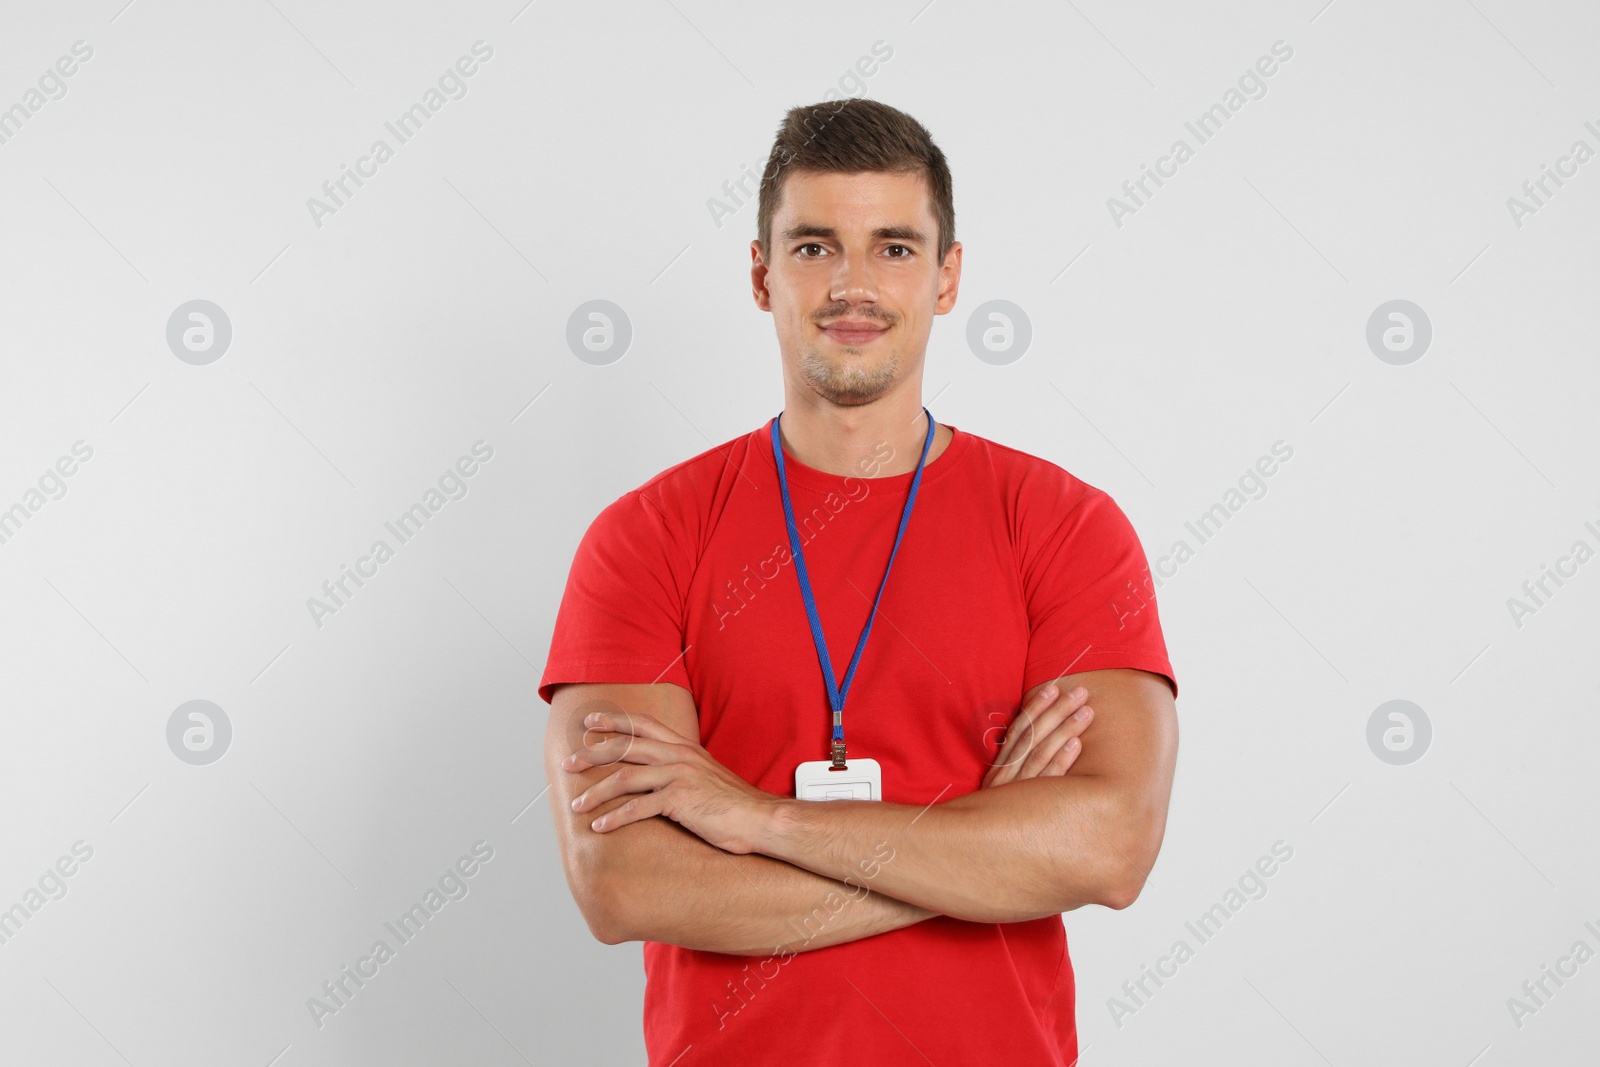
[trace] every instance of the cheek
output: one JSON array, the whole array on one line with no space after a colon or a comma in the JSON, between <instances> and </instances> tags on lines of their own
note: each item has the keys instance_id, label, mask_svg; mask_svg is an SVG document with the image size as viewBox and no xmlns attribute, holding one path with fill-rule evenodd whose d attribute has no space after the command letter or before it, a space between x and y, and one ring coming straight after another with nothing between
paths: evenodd
<instances>
[{"instance_id":1,"label":"cheek","mask_svg":"<svg viewBox=\"0 0 1600 1067\"><path fill-rule=\"evenodd\" d=\"M897 346L903 349L914 347L917 339L925 334L926 325L919 314L901 311L897 331Z\"/></svg>"},{"instance_id":2,"label":"cheek","mask_svg":"<svg viewBox=\"0 0 1600 1067\"><path fill-rule=\"evenodd\" d=\"M819 294L813 292L807 287L790 284L770 288L770 299L772 310L782 328L798 332L807 322L809 317L826 303L826 291Z\"/></svg>"}]
</instances>

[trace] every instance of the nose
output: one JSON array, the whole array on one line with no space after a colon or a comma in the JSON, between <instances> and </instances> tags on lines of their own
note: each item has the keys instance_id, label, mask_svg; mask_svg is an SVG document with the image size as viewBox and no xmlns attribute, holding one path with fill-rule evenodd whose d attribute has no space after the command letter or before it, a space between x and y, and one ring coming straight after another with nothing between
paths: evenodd
<instances>
[{"instance_id":1,"label":"nose","mask_svg":"<svg viewBox=\"0 0 1600 1067\"><path fill-rule=\"evenodd\" d=\"M876 284L869 252L865 251L850 252L846 251L838 256L830 290L830 300L852 303L859 301L876 302L877 296Z\"/></svg>"}]
</instances>

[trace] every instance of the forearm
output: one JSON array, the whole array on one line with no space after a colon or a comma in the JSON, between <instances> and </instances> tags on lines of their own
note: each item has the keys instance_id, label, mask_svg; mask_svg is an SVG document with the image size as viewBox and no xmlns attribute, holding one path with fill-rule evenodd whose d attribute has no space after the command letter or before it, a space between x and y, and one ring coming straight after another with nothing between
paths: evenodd
<instances>
[{"instance_id":1,"label":"forearm","mask_svg":"<svg viewBox=\"0 0 1600 1067\"><path fill-rule=\"evenodd\" d=\"M652 940L701 950L743 955L795 954L906 927L938 913L872 890L890 864L876 863L873 878L859 861L875 856L870 845L859 857L844 857L830 868L840 875L833 877L760 854L736 855L714 847L670 820L657 817L619 829L610 836L594 877L611 923L611 940Z\"/></svg>"},{"instance_id":2,"label":"forearm","mask_svg":"<svg viewBox=\"0 0 1600 1067\"><path fill-rule=\"evenodd\" d=\"M596 818L623 806L627 797L614 797L580 813L571 807L575 797L619 772L612 764L572 770L565 758L585 742L587 711L619 712L619 704L673 721L688 735L696 731L687 693L672 685L647 687L576 685L558 689L547 734L545 759L553 821L566 879L592 935L606 943L646 939L710 951L749 955L800 952L855 940L908 926L936 913L872 891L876 869L852 863L814 873L765 856L733 853L710 844L666 817L653 817L601 834L591 827Z\"/></svg>"},{"instance_id":3,"label":"forearm","mask_svg":"<svg viewBox=\"0 0 1600 1067\"><path fill-rule=\"evenodd\" d=\"M877 891L951 917L980 922L1015 922L1057 914L1091 902L1119 908L1135 896L1149 869L1154 813L1133 809L1103 780L1088 775L1030 779L972 793L929 807L866 801L787 801L773 806L758 852L812 871L832 869L884 840L894 849L894 862L884 865L873 883Z\"/></svg>"}]
</instances>

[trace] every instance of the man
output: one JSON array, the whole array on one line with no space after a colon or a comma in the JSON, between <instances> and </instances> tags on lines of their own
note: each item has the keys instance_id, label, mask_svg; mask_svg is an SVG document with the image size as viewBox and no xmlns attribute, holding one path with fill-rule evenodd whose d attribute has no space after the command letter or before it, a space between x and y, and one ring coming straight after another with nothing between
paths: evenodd
<instances>
[{"instance_id":1,"label":"man","mask_svg":"<svg viewBox=\"0 0 1600 1067\"><path fill-rule=\"evenodd\" d=\"M1060 913L1089 904L1125 909L1138 895L1162 841L1176 755L1175 677L1168 661L1144 554L1128 520L1109 496L1051 463L935 421L921 404L923 365L932 319L955 306L961 264L946 160L919 122L884 104L856 98L789 111L763 178L751 275L755 304L775 317L786 398L779 419L670 468L607 507L587 530L572 566L538 693L551 704L545 759L565 875L590 929L602 942L645 941L644 1029L650 1064L1072 1065L1076 1060L1075 984Z\"/></svg>"}]
</instances>

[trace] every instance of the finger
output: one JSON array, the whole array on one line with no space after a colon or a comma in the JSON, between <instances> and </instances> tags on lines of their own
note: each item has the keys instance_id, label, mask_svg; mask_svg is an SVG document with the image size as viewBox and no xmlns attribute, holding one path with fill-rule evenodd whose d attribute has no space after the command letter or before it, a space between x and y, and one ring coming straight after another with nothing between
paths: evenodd
<instances>
[{"instance_id":1,"label":"finger","mask_svg":"<svg viewBox=\"0 0 1600 1067\"><path fill-rule=\"evenodd\" d=\"M615 709L596 711L585 716L583 723L587 729L629 734L638 737L673 743L693 743L691 739L678 734L652 715Z\"/></svg>"},{"instance_id":2,"label":"finger","mask_svg":"<svg viewBox=\"0 0 1600 1067\"><path fill-rule=\"evenodd\" d=\"M1048 762L1068 739L1080 733L1088 725L1089 716L1079 719L1082 708L1072 711L1072 705L1063 700L1039 717L1034 724L1026 752L1019 752L1017 758L1008 769L1012 780L1022 780L1038 776L1043 773Z\"/></svg>"},{"instance_id":3,"label":"finger","mask_svg":"<svg viewBox=\"0 0 1600 1067\"><path fill-rule=\"evenodd\" d=\"M1039 690L1018 712L1006 729L1002 744L991 764L991 768L999 768L993 779L993 784L1000 784L1011 779L1015 764L1025 752L1025 740L1030 734L1034 718L1045 710L1059 694L1059 688L1054 682Z\"/></svg>"},{"instance_id":4,"label":"finger","mask_svg":"<svg viewBox=\"0 0 1600 1067\"><path fill-rule=\"evenodd\" d=\"M1032 750L1017 768L1018 778L1034 777L1043 773L1049 762L1068 740L1078 737L1092 722L1093 708L1086 704L1069 715L1057 720L1047 733L1036 733L1035 743Z\"/></svg>"},{"instance_id":5,"label":"finger","mask_svg":"<svg viewBox=\"0 0 1600 1067\"><path fill-rule=\"evenodd\" d=\"M646 819L662 813L665 801L660 791L637 795L624 804L592 821L590 828L600 833L606 833L626 825Z\"/></svg>"},{"instance_id":6,"label":"finger","mask_svg":"<svg viewBox=\"0 0 1600 1067\"><path fill-rule=\"evenodd\" d=\"M1043 736L1057 725L1083 706L1088 700L1088 690L1082 686L1077 686L1068 692L1037 716L1034 723L1034 736Z\"/></svg>"},{"instance_id":7,"label":"finger","mask_svg":"<svg viewBox=\"0 0 1600 1067\"><path fill-rule=\"evenodd\" d=\"M639 737L670 743L697 745L691 740L673 731L654 716L641 712L629 712L612 705L602 705L586 715L583 720L584 731L580 744L586 745L595 743L597 736L613 744L607 732L628 739ZM613 743L621 744L624 754L631 745L631 739ZM567 769L580 770L585 768L580 764ZM625 759L626 755L617 755L616 760Z\"/></svg>"},{"instance_id":8,"label":"finger","mask_svg":"<svg viewBox=\"0 0 1600 1067\"><path fill-rule=\"evenodd\" d=\"M1026 759L1015 768L1015 780L1024 780L1040 776L1049 762L1072 737L1063 730L1058 729L1036 743Z\"/></svg>"},{"instance_id":9,"label":"finger","mask_svg":"<svg viewBox=\"0 0 1600 1067\"><path fill-rule=\"evenodd\" d=\"M1013 741L1015 746L1009 755L1008 762L1012 764L1020 764L1027 756L1036 742L1045 737L1082 704L1087 698L1087 690L1080 685L1058 699L1047 703L1042 707L1031 710L1026 719L1019 712L1015 739L1008 736L1007 741Z\"/></svg>"},{"instance_id":10,"label":"finger","mask_svg":"<svg viewBox=\"0 0 1600 1067\"><path fill-rule=\"evenodd\" d=\"M1042 708L1031 705L1019 713L1006 739L1006 747L997 758L996 765L1009 770L1006 781L1023 776L1022 765L1040 741L1048 736L1087 700L1087 690L1079 685L1056 702L1048 702ZM1048 690L1041 690L1038 696L1042 696Z\"/></svg>"},{"instance_id":11,"label":"finger","mask_svg":"<svg viewBox=\"0 0 1600 1067\"><path fill-rule=\"evenodd\" d=\"M1053 757L1041 776L1060 776L1066 774L1083 750L1082 740L1076 736L1068 740L1057 754Z\"/></svg>"},{"instance_id":12,"label":"finger","mask_svg":"<svg viewBox=\"0 0 1600 1067\"><path fill-rule=\"evenodd\" d=\"M636 766L625 764L578 795L572 802L572 808L576 813L593 810L615 797L633 793L647 793L662 787L675 780L679 768L673 765Z\"/></svg>"},{"instance_id":13,"label":"finger","mask_svg":"<svg viewBox=\"0 0 1600 1067\"><path fill-rule=\"evenodd\" d=\"M597 733L598 740L582 745L563 761L562 768L569 771L581 771L593 767L622 762L635 763L673 763L678 745L634 736L629 734Z\"/></svg>"},{"instance_id":14,"label":"finger","mask_svg":"<svg viewBox=\"0 0 1600 1067\"><path fill-rule=\"evenodd\" d=\"M1065 775L1082 751L1082 740L1077 737L1068 737L1063 739L1058 747L1053 746L1053 754L1043 767L1036 772L1018 773L1017 781L1030 780L1040 778Z\"/></svg>"},{"instance_id":15,"label":"finger","mask_svg":"<svg viewBox=\"0 0 1600 1067\"><path fill-rule=\"evenodd\" d=\"M1064 773L1079 756L1083 748L1083 739L1062 729L1057 731L1039 750L1040 761L1036 766L1029 760L1029 766L1018 772L1018 779L1024 779Z\"/></svg>"}]
</instances>

